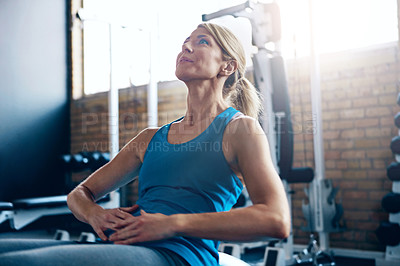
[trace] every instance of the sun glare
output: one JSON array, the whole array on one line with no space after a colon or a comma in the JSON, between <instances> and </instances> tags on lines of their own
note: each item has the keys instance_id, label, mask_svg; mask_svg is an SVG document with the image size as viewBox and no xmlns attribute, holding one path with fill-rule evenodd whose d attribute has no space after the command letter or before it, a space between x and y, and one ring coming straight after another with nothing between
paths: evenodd
<instances>
[{"instance_id":1,"label":"sun glare","mask_svg":"<svg viewBox=\"0 0 400 266\"><path fill-rule=\"evenodd\" d=\"M319 53L326 53L371 46L384 43L393 42L398 40L397 26L397 5L396 0L313 0L313 23L315 43ZM301 56L308 55L310 51L310 27L309 0L282 0L278 2L281 6L283 38L282 44L284 52L287 56Z\"/></svg>"},{"instance_id":2,"label":"sun glare","mask_svg":"<svg viewBox=\"0 0 400 266\"><path fill-rule=\"evenodd\" d=\"M123 30L113 30L113 67L121 76L118 81L118 87L145 84L149 81L150 56L157 56L157 70L155 79L162 81L175 79L175 59L183 41L201 21L202 14L210 13L245 2L245 0L214 0L192 1L183 0L155 1L141 1L119 0L112 1L104 0L84 0L84 7L92 12L111 17L118 22L122 21L129 26ZM280 48L284 57L289 58L306 56L310 54L310 25L309 2L313 3L314 42L319 54L359 48L390 42L398 41L397 0L276 0L281 10L282 38ZM103 86L102 90L108 90L107 74L110 68L107 64L110 58L108 43L109 33L106 24L94 22L85 28L85 83L85 92L89 92L89 87L99 92L100 82ZM229 27L242 41L247 54L248 65L251 65L251 54L254 50L251 44L251 27L248 19L225 16L212 21ZM149 32L156 30L156 52L152 54L149 36ZM104 64L99 64L99 57L103 58ZM99 73L103 73L103 79L99 79ZM123 37L118 37L120 31ZM89 32L92 27L94 32Z\"/></svg>"}]
</instances>

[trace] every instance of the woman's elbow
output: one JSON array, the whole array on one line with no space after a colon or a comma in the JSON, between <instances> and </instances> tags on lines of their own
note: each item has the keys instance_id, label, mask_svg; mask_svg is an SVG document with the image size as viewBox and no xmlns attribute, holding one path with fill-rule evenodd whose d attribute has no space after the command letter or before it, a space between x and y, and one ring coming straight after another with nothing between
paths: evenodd
<instances>
[{"instance_id":1,"label":"woman's elbow","mask_svg":"<svg viewBox=\"0 0 400 266\"><path fill-rule=\"evenodd\" d=\"M67 205L70 210L72 206L74 201L74 191L71 191L67 196Z\"/></svg>"},{"instance_id":2,"label":"woman's elbow","mask_svg":"<svg viewBox=\"0 0 400 266\"><path fill-rule=\"evenodd\" d=\"M283 239L288 238L291 232L291 221L290 214L281 213L277 213L272 217L270 216L265 218L264 224L271 225L269 226L263 227L266 229L264 233L265 236L281 239Z\"/></svg>"},{"instance_id":3,"label":"woman's elbow","mask_svg":"<svg viewBox=\"0 0 400 266\"><path fill-rule=\"evenodd\" d=\"M282 216L277 222L276 238L283 239L288 238L291 232L291 222L290 215L282 215Z\"/></svg>"}]
</instances>

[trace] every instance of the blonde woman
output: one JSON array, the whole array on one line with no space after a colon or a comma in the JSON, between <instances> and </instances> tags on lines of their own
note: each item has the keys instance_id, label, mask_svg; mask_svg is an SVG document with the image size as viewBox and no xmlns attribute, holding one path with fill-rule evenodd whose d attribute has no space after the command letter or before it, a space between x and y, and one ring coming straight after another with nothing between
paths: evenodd
<instances>
[{"instance_id":1,"label":"blonde woman","mask_svg":"<svg viewBox=\"0 0 400 266\"><path fill-rule=\"evenodd\" d=\"M145 129L125 146L113 160L93 174L68 195L68 205L76 218L91 225L100 238L111 244L87 245L58 244L54 247L35 249L43 264L44 259L56 259L55 254L68 250L68 255L75 260L85 260L82 254L92 262L123 265L218 265L218 240L235 241L253 241L264 237L287 238L290 230L290 214L283 186L271 160L267 139L257 120L260 109L260 101L256 90L245 77L245 55L239 40L226 28L214 24L206 23L198 26L184 42L176 61L176 76L188 87L187 108L185 116L162 127ZM136 205L128 208L104 209L95 203L98 199L130 181L139 174L139 198ZM254 205L244 208L232 209L245 184ZM24 261L27 251L6 253L2 256Z\"/></svg>"}]
</instances>

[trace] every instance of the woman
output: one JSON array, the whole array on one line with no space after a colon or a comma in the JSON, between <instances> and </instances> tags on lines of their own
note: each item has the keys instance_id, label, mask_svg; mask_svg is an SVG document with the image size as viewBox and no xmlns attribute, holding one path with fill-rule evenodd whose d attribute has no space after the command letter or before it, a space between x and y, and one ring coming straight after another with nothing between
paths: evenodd
<instances>
[{"instance_id":1,"label":"woman","mask_svg":"<svg viewBox=\"0 0 400 266\"><path fill-rule=\"evenodd\" d=\"M162 127L145 129L125 146L113 160L93 174L68 195L68 205L77 219L90 224L102 240L115 243L110 245L66 245L47 248L42 256L63 248L75 256L85 247L85 256L104 262L116 262L116 258L130 265L195 265L218 265L217 240L236 241L253 241L265 237L287 238L290 230L290 215L284 189L271 161L267 139L256 119L259 113L260 103L256 90L244 76L245 68L245 58L243 49L238 39L226 28L214 24L206 23L200 25L184 42L176 62L176 76L188 86L187 109L184 117ZM134 207L105 210L96 204L96 200L132 180L139 173L139 199ZM248 207L231 210L245 183L253 205ZM115 252L114 256L104 255L99 250ZM161 261L147 263L143 260L150 258Z\"/></svg>"}]
</instances>

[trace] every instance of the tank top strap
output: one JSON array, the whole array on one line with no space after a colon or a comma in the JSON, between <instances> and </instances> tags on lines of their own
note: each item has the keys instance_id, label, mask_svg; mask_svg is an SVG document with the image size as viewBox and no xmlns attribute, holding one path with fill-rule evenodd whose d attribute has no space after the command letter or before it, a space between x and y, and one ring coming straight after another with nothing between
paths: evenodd
<instances>
[{"instance_id":1,"label":"tank top strap","mask_svg":"<svg viewBox=\"0 0 400 266\"><path fill-rule=\"evenodd\" d=\"M224 127L224 128L228 125L231 120L241 115L244 115L241 112L232 107L227 108L224 112L220 114L220 118L223 122L222 123Z\"/></svg>"},{"instance_id":2,"label":"tank top strap","mask_svg":"<svg viewBox=\"0 0 400 266\"><path fill-rule=\"evenodd\" d=\"M232 107L230 107L229 110L229 114L227 118L227 124L235 118L240 116L244 115L243 113L236 109Z\"/></svg>"}]
</instances>

